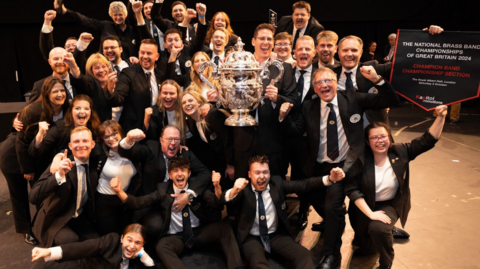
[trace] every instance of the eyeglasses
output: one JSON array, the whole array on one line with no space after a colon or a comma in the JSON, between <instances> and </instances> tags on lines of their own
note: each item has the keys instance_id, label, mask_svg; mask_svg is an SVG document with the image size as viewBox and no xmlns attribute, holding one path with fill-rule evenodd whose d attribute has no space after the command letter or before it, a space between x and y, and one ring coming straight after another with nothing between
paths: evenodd
<instances>
[{"instance_id":1,"label":"eyeglasses","mask_svg":"<svg viewBox=\"0 0 480 269\"><path fill-rule=\"evenodd\" d=\"M337 81L334 79L325 79L323 80L319 80L314 82L313 84L316 85L322 85L320 84L324 83L329 85L333 83L333 81Z\"/></svg>"},{"instance_id":2,"label":"eyeglasses","mask_svg":"<svg viewBox=\"0 0 480 269\"><path fill-rule=\"evenodd\" d=\"M104 50L108 51L109 50L113 50L119 47L120 46L112 46L108 47L103 47Z\"/></svg>"},{"instance_id":3,"label":"eyeglasses","mask_svg":"<svg viewBox=\"0 0 480 269\"><path fill-rule=\"evenodd\" d=\"M108 140L112 138L115 138L118 134L118 132L115 132L110 135L104 136L103 138L104 140Z\"/></svg>"},{"instance_id":4,"label":"eyeglasses","mask_svg":"<svg viewBox=\"0 0 480 269\"><path fill-rule=\"evenodd\" d=\"M290 44L284 43L280 44L279 42L279 44L275 44L275 47L284 48L286 48L290 46Z\"/></svg>"},{"instance_id":5,"label":"eyeglasses","mask_svg":"<svg viewBox=\"0 0 480 269\"><path fill-rule=\"evenodd\" d=\"M163 138L163 137L161 138L165 140L169 143L170 143L174 142L175 144L180 142L180 138Z\"/></svg>"},{"instance_id":6,"label":"eyeglasses","mask_svg":"<svg viewBox=\"0 0 480 269\"><path fill-rule=\"evenodd\" d=\"M388 139L389 137L389 135L382 135L380 136L375 136L369 137L370 140L376 142L378 142L380 140L384 141Z\"/></svg>"}]
</instances>

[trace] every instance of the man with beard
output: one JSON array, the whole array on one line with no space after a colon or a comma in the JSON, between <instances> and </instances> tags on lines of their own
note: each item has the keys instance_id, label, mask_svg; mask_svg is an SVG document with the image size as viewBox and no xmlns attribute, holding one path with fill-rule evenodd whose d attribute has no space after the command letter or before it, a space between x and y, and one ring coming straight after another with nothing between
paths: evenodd
<instances>
[{"instance_id":1,"label":"man with beard","mask_svg":"<svg viewBox=\"0 0 480 269\"><path fill-rule=\"evenodd\" d=\"M296 44L298 38L304 35L308 35L315 39L318 33L324 30L324 28L315 18L311 17L311 7L309 3L304 1L300 1L293 4L293 12L292 16L284 16L278 21L278 25L276 31L278 33L283 32L287 32L293 36L293 48L295 48Z\"/></svg>"},{"instance_id":2,"label":"man with beard","mask_svg":"<svg viewBox=\"0 0 480 269\"><path fill-rule=\"evenodd\" d=\"M181 1L176 1L172 3L172 16L174 21L169 20L162 17L161 12L164 0L156 0L151 10L151 18L154 24L158 26L160 30L164 33L169 29L175 28L180 30L182 34L182 41L186 44L193 41L196 34L195 29L190 23L191 20L197 17L197 12L192 9L187 9L186 5Z\"/></svg>"},{"instance_id":3,"label":"man with beard","mask_svg":"<svg viewBox=\"0 0 480 269\"><path fill-rule=\"evenodd\" d=\"M67 9L63 3L60 8L56 0L54 1L54 9L61 8L62 14L71 18L85 27L94 32L101 32L101 38L110 35L116 35L121 41L123 49L122 58L128 59L132 56L138 56L138 48L139 38L138 31L133 27L126 24L127 10L126 6L120 1L112 1L109 8L109 14L113 21L101 21L87 17L77 12Z\"/></svg>"},{"instance_id":4,"label":"man with beard","mask_svg":"<svg viewBox=\"0 0 480 269\"><path fill-rule=\"evenodd\" d=\"M154 2L154 0L147 0L142 3L140 0L143 8L143 15L145 18L145 23L149 33L159 46L159 52L165 49L163 40L164 36L164 32L159 29L153 21L151 17L151 13ZM138 23L136 17L131 15L128 19L130 26L136 27ZM137 1L130 1L128 4L128 13L135 13L133 9L133 5L131 5Z\"/></svg>"},{"instance_id":5,"label":"man with beard","mask_svg":"<svg viewBox=\"0 0 480 269\"><path fill-rule=\"evenodd\" d=\"M45 11L44 19L44 23L41 30L39 41L40 50L44 58L47 62L49 57L49 52L54 48L53 33L53 29L52 22L54 18L55 20L56 15L56 11L52 10ZM69 37L66 41L64 47L67 52L73 53L77 45L78 38L74 37Z\"/></svg>"},{"instance_id":6,"label":"man with beard","mask_svg":"<svg viewBox=\"0 0 480 269\"><path fill-rule=\"evenodd\" d=\"M70 83L69 69L68 65L64 62L64 58L67 53L65 49L60 47L56 47L50 51L48 61L53 71L52 75L65 81L65 87L68 101L71 101L76 94L75 90ZM41 90L44 82L46 78L42 79L34 83L32 91L30 93L30 98L28 101L28 105L38 99L41 94Z\"/></svg>"},{"instance_id":7,"label":"man with beard","mask_svg":"<svg viewBox=\"0 0 480 269\"><path fill-rule=\"evenodd\" d=\"M263 104L259 104L258 108L250 112L250 115L256 119L258 126L234 127L234 155L235 175L238 177L246 177L249 169L248 164L249 158L256 155L267 155L270 161L270 171L275 175L279 175L284 178L288 169L284 156L284 150L286 138L278 120L278 110L282 103L287 102L296 104L297 95L296 84L294 79L291 65L287 63L283 63L284 73L283 77L276 83L272 84L273 79L277 77L279 73L278 69L271 65L269 69L270 73L269 78L262 80L264 95ZM275 28L270 24L265 23L258 25L251 41L255 49L254 54L256 59L262 67L269 61L271 56L274 42L274 34Z\"/></svg>"},{"instance_id":8,"label":"man with beard","mask_svg":"<svg viewBox=\"0 0 480 269\"><path fill-rule=\"evenodd\" d=\"M313 63L315 68L331 66L339 66L341 63L334 59L335 54L337 51L337 47L338 35L332 31L327 30L319 33L316 39L316 50L318 58L318 62Z\"/></svg>"}]
</instances>

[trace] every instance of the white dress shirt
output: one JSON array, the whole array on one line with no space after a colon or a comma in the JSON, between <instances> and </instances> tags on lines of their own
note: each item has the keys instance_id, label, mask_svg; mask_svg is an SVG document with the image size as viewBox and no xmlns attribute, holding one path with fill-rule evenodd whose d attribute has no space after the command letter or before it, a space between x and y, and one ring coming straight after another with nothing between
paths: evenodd
<instances>
[{"instance_id":1,"label":"white dress shirt","mask_svg":"<svg viewBox=\"0 0 480 269\"><path fill-rule=\"evenodd\" d=\"M121 157L117 152L110 150L108 155L113 156L108 158L104 166L100 175L97 187L97 192L107 195L116 195L116 192L110 187L110 183L111 179L117 176L119 177L123 190L126 191L127 190L132 178L137 172L133 164L129 159Z\"/></svg>"},{"instance_id":2,"label":"white dress shirt","mask_svg":"<svg viewBox=\"0 0 480 269\"><path fill-rule=\"evenodd\" d=\"M357 66L350 70L346 70L346 69L342 67L342 71L337 84L337 90L346 90L346 85L345 87L347 76L346 78L345 72L351 72L352 74L350 75L353 83L353 85L356 89L357 87L356 79L356 75L358 68L358 64Z\"/></svg>"},{"instance_id":3,"label":"white dress shirt","mask_svg":"<svg viewBox=\"0 0 480 269\"><path fill-rule=\"evenodd\" d=\"M304 80L304 85L302 95L302 103L310 88L311 83L312 71L312 65L310 65L307 69L303 70L306 71L303 76ZM300 70L297 66L295 73L295 76L297 83L300 77Z\"/></svg>"},{"instance_id":4,"label":"white dress shirt","mask_svg":"<svg viewBox=\"0 0 480 269\"><path fill-rule=\"evenodd\" d=\"M146 73L149 72L151 73L150 80L149 82L151 86L151 92L152 100L151 98L152 103L151 104L152 106L156 104L156 102L158 94L158 86L157 81L155 75L155 71L153 67L151 70L147 70L142 67L146 77Z\"/></svg>"},{"instance_id":5,"label":"white dress shirt","mask_svg":"<svg viewBox=\"0 0 480 269\"><path fill-rule=\"evenodd\" d=\"M172 209L171 215L171 219L168 234L176 234L180 232L183 232L183 220L182 211L176 212L175 213ZM189 209L189 213L191 225L192 229L193 228L200 226L200 221L192 212L190 208ZM178 194L183 190L188 191L188 183L187 183L184 189L181 189L177 188L173 183L174 194Z\"/></svg>"},{"instance_id":6,"label":"white dress shirt","mask_svg":"<svg viewBox=\"0 0 480 269\"><path fill-rule=\"evenodd\" d=\"M77 179L77 192L76 207L73 218L77 218L83 211L83 207L88 199L88 185L86 181L86 173L85 168L81 164L85 164L89 165L89 160L85 163L81 162L81 161L74 157L75 165L76 163ZM58 185L63 185L66 181L65 176L61 177L58 171L54 174ZM85 189L82 188L84 180L85 182Z\"/></svg>"}]
</instances>

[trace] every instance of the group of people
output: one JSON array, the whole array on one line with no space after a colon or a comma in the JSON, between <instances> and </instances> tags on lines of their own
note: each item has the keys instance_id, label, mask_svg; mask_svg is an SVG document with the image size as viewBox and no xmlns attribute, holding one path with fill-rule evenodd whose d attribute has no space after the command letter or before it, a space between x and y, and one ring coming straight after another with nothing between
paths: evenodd
<instances>
[{"instance_id":1,"label":"group of people","mask_svg":"<svg viewBox=\"0 0 480 269\"><path fill-rule=\"evenodd\" d=\"M272 84L279 71L271 67L269 78L263 79L264 102L250 113L256 120L257 126L231 127L224 124L228 110L214 106L221 89L208 66L202 74L214 87L200 80L200 66L209 60L220 66L238 40L231 27L228 15L218 11L208 23L206 16L207 6L199 2L193 10L178 0L172 3L172 21L160 15L164 0L129 1L128 8L120 1L111 2L109 11L112 21L98 21L55 3L53 8L87 28L101 33L100 52L87 56L86 49L94 37L85 31L78 39L68 38L64 48L54 46L52 22L58 14L53 10L47 11L40 35L40 47L54 74L36 82L30 95L29 103L14 119L12 131L0 147L1 154L0 167L8 183L17 233L25 234L25 242L44 247L32 249L32 260L79 260L94 268L135 268L139 260L146 266L155 266L151 256L156 255L167 268L186 268L178 257L187 249L204 249L213 243L220 243L229 268L256 268L270 268L266 253L280 257L295 268L337 268L341 261L341 237L345 227L345 195L350 197L348 212L355 234L354 244L364 253L380 252L380 268L391 268L394 256L392 231L402 231L393 226L399 217L404 226L410 207L408 163L420 154L432 148L440 136L447 112L445 106L436 107L437 118L425 135L408 143L393 143L388 122L388 110L400 101L387 79L392 64L375 61L361 62L363 40L352 35L339 39L335 32L325 29L311 14L311 6L305 1L294 2L292 16L282 16L276 28L269 24L258 24L251 40L255 58L261 66L272 60L281 60L284 70L283 78ZM324 220L311 228L325 234L322 254L324 258L318 266L314 265L309 251L294 240L293 230L287 218L286 194L296 193L301 201L297 228L305 229L310 203ZM437 26L429 26L428 33L437 35L444 30ZM28 203L36 206L37 212L32 224ZM291 168L290 180L285 180L289 164ZM227 221L221 216L226 207Z\"/></svg>"}]
</instances>

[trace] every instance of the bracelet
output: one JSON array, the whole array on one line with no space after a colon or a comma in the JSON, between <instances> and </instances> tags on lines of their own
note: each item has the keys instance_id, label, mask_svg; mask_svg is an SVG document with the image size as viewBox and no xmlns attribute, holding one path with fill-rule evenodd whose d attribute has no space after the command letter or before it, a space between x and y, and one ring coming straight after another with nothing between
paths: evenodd
<instances>
[{"instance_id":1,"label":"bracelet","mask_svg":"<svg viewBox=\"0 0 480 269\"><path fill-rule=\"evenodd\" d=\"M206 15L198 15L199 18L205 18Z\"/></svg>"},{"instance_id":2,"label":"bracelet","mask_svg":"<svg viewBox=\"0 0 480 269\"><path fill-rule=\"evenodd\" d=\"M376 81L372 83L375 84L375 85L382 81L383 79L384 78L380 75L379 74L379 79Z\"/></svg>"},{"instance_id":3,"label":"bracelet","mask_svg":"<svg viewBox=\"0 0 480 269\"><path fill-rule=\"evenodd\" d=\"M336 182L330 180L330 176L328 176L328 180L331 184L335 184Z\"/></svg>"},{"instance_id":4,"label":"bracelet","mask_svg":"<svg viewBox=\"0 0 480 269\"><path fill-rule=\"evenodd\" d=\"M143 254L143 252L139 252L138 254L138 258L141 258Z\"/></svg>"}]
</instances>

